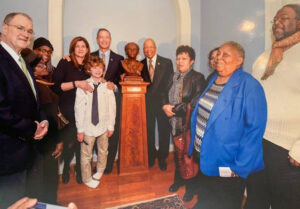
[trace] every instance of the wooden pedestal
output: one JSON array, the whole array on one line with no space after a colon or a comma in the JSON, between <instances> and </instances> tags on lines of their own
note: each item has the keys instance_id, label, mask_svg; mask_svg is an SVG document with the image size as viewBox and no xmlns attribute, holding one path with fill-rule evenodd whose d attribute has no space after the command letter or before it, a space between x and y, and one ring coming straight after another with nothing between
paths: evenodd
<instances>
[{"instance_id":1,"label":"wooden pedestal","mask_svg":"<svg viewBox=\"0 0 300 209\"><path fill-rule=\"evenodd\" d=\"M127 80L129 81L119 82L122 87L122 98L121 121L120 145L119 166L119 175L125 175L136 174L146 172L148 171L148 159L147 136L146 116L145 95L149 83L141 81Z\"/></svg>"}]
</instances>

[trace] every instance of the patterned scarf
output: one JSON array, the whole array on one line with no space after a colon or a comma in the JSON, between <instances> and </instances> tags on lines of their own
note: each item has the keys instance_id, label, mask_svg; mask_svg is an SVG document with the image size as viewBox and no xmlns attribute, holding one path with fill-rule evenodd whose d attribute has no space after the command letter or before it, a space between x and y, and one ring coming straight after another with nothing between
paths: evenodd
<instances>
[{"instance_id":1,"label":"patterned scarf","mask_svg":"<svg viewBox=\"0 0 300 209\"><path fill-rule=\"evenodd\" d=\"M282 61L283 57L283 53L288 49L294 45L300 42L300 30L292 35L284 39L279 41L275 41L272 45L272 49L270 55L266 69L262 77L261 76L261 80L265 80L275 72L275 69L280 62Z\"/></svg>"}]
</instances>

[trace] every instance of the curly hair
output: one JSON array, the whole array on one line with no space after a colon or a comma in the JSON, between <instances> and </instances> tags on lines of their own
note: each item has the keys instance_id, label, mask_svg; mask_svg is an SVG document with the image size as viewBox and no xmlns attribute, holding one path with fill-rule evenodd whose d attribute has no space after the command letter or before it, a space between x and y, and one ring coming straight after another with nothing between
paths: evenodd
<instances>
[{"instance_id":1,"label":"curly hair","mask_svg":"<svg viewBox=\"0 0 300 209\"><path fill-rule=\"evenodd\" d=\"M102 66L103 68L103 75L105 71L105 64L103 60L104 59L102 59L97 56L90 56L88 60L85 64L84 68L87 73L89 73L92 67Z\"/></svg>"},{"instance_id":2,"label":"curly hair","mask_svg":"<svg viewBox=\"0 0 300 209\"><path fill-rule=\"evenodd\" d=\"M176 52L176 56L177 56L182 53L187 53L189 56L191 60L195 60L195 52L193 48L187 45L181 45L177 47Z\"/></svg>"}]
</instances>

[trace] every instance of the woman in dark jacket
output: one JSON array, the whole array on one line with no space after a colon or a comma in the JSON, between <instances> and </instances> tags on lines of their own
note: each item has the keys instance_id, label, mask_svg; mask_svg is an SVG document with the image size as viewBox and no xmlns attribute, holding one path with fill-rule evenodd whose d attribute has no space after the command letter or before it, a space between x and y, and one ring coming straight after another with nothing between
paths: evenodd
<instances>
[{"instance_id":1,"label":"woman in dark jacket","mask_svg":"<svg viewBox=\"0 0 300 209\"><path fill-rule=\"evenodd\" d=\"M75 169L76 173L76 179L77 183L81 184L82 182L81 176L80 155L80 144L77 140L77 132L75 122L74 108L76 92L76 88L80 88L86 91L92 92L93 88L90 86L86 80L89 76L85 71L83 66L87 61L89 57L90 52L90 48L88 43L86 39L82 37L76 37L71 41L69 51L71 60L61 59L53 75L54 89L58 93L60 101L59 105L62 113L70 122L61 132L60 136L64 143L64 150L63 154L64 166L62 177L62 183L69 183L69 176L70 164L75 152L76 158L76 165Z\"/></svg>"},{"instance_id":2,"label":"woman in dark jacket","mask_svg":"<svg viewBox=\"0 0 300 209\"><path fill-rule=\"evenodd\" d=\"M163 105L162 109L169 118L169 120L171 127L171 132L173 137L180 135L183 131L183 128L185 121L187 106L188 103L191 103L191 109L195 106L196 99L200 96L206 84L204 76L200 73L192 69L195 59L195 53L193 48L189 46L182 45L177 48L176 53L176 59L177 71L173 73L173 75L169 81L167 91L163 93L162 97L163 101ZM193 197L194 193L192 186L192 179L188 180L184 180L180 175L177 157L175 151L175 168L174 183L170 186L169 191L174 192L178 190L180 186L186 184L186 192L183 198L184 201L190 201Z\"/></svg>"},{"instance_id":3,"label":"woman in dark jacket","mask_svg":"<svg viewBox=\"0 0 300 209\"><path fill-rule=\"evenodd\" d=\"M40 101L41 108L44 112L47 118L49 125L48 133L43 140L35 141L36 148L38 152L35 157L35 161L33 167L29 170L28 174L27 195L38 198L40 201L53 204L57 204L58 174L58 161L63 149L63 144L58 136L57 122L58 104L58 96L50 89L54 84L47 81L46 79L49 75L45 64L41 61L41 57L35 54L29 49L24 49L21 53L25 60L29 63L33 70L35 77L38 97Z\"/></svg>"}]
</instances>

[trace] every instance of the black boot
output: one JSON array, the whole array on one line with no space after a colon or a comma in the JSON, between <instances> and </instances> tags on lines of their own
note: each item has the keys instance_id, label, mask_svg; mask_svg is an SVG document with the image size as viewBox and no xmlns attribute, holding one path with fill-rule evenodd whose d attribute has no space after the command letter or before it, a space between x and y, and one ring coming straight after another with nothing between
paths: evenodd
<instances>
[{"instance_id":1,"label":"black boot","mask_svg":"<svg viewBox=\"0 0 300 209\"><path fill-rule=\"evenodd\" d=\"M68 166L64 166L62 177L62 182L63 184L67 184L69 181L70 177L69 170L70 170Z\"/></svg>"},{"instance_id":2,"label":"black boot","mask_svg":"<svg viewBox=\"0 0 300 209\"><path fill-rule=\"evenodd\" d=\"M76 180L78 184L82 184L83 183L82 180L81 169L79 172L78 169L76 169Z\"/></svg>"},{"instance_id":3,"label":"black boot","mask_svg":"<svg viewBox=\"0 0 300 209\"><path fill-rule=\"evenodd\" d=\"M188 202L192 200L194 195L192 194L194 193L189 192L185 192L184 197L183 195L183 200L184 202Z\"/></svg>"},{"instance_id":4,"label":"black boot","mask_svg":"<svg viewBox=\"0 0 300 209\"><path fill-rule=\"evenodd\" d=\"M180 186L179 184L175 183L173 183L169 188L169 192L174 192L178 191L178 190Z\"/></svg>"},{"instance_id":5,"label":"black boot","mask_svg":"<svg viewBox=\"0 0 300 209\"><path fill-rule=\"evenodd\" d=\"M78 184L82 184L83 183L82 180L81 174L77 174L76 172L76 180Z\"/></svg>"}]
</instances>

